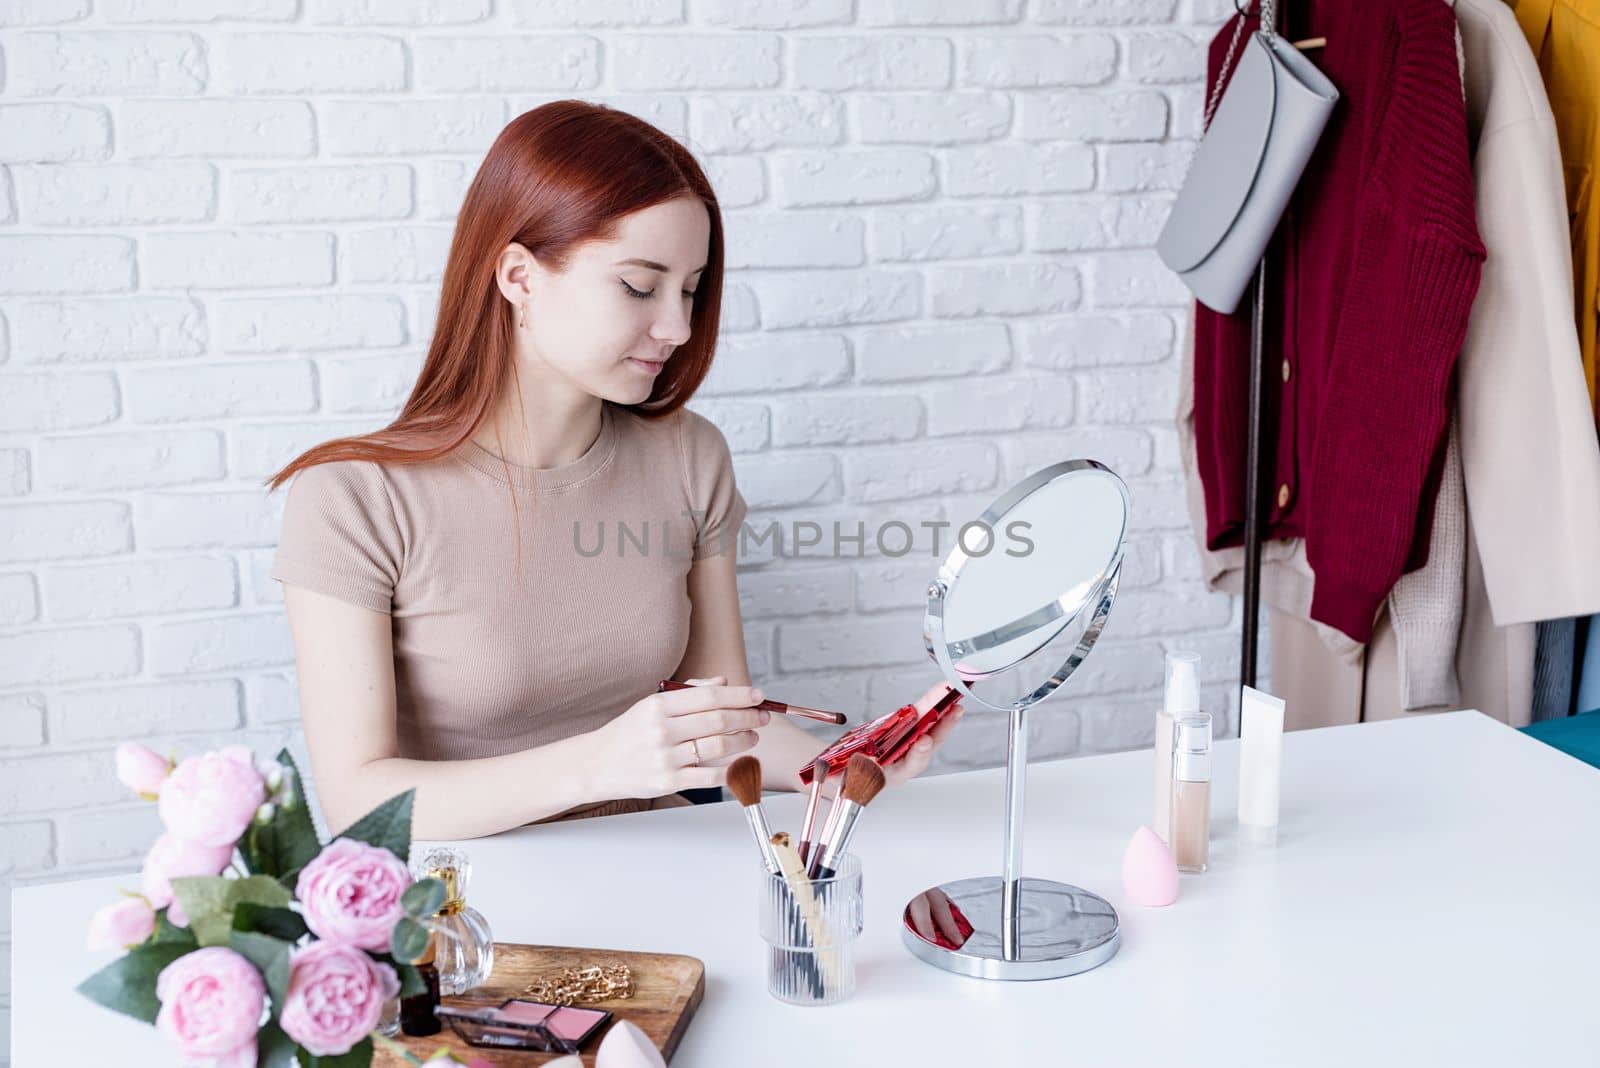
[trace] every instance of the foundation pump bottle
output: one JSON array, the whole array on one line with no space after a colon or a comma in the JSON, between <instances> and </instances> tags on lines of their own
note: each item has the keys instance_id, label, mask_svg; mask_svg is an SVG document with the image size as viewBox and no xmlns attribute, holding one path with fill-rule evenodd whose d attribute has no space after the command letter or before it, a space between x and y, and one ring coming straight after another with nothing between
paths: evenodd
<instances>
[{"instance_id":1,"label":"foundation pump bottle","mask_svg":"<svg viewBox=\"0 0 1600 1068\"><path fill-rule=\"evenodd\" d=\"M1174 725L1177 718L1198 713L1200 708L1198 676L1200 656L1194 652L1174 651L1166 654L1164 699L1156 719L1154 753L1154 832L1171 846L1171 828Z\"/></svg>"},{"instance_id":2,"label":"foundation pump bottle","mask_svg":"<svg viewBox=\"0 0 1600 1068\"><path fill-rule=\"evenodd\" d=\"M1205 872L1209 863L1212 719L1208 713L1198 712L1178 718L1174 725L1171 820L1172 850L1179 872Z\"/></svg>"}]
</instances>

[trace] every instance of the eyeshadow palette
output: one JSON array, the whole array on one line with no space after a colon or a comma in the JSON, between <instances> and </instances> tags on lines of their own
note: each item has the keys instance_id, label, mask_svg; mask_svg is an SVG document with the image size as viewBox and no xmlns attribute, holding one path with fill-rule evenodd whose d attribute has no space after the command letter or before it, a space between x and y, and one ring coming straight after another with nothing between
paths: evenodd
<instances>
[{"instance_id":1,"label":"eyeshadow palette","mask_svg":"<svg viewBox=\"0 0 1600 1068\"><path fill-rule=\"evenodd\" d=\"M568 1053L577 1053L586 1041L610 1020L612 1014L608 1011L578 1006L559 1006L521 999L511 999L498 1006L469 1009L443 1005L436 1012L462 1039L474 1046Z\"/></svg>"}]
</instances>

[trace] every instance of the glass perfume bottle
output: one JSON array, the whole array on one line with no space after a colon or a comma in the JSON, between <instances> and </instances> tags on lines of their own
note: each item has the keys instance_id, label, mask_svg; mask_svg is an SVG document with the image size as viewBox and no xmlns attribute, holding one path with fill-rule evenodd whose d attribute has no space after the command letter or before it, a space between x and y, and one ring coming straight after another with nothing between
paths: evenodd
<instances>
[{"instance_id":1,"label":"glass perfume bottle","mask_svg":"<svg viewBox=\"0 0 1600 1068\"><path fill-rule=\"evenodd\" d=\"M398 995L387 1000L382 1008L377 1029L379 1033L387 1037L393 1037L401 1032L401 1000Z\"/></svg>"},{"instance_id":2,"label":"glass perfume bottle","mask_svg":"<svg viewBox=\"0 0 1600 1068\"><path fill-rule=\"evenodd\" d=\"M483 984L493 971L494 944L490 925L481 913L467 904L465 895L471 871L470 860L459 850L441 847L429 850L413 867L413 874L418 878L438 878L445 886L445 901L431 921L439 930L435 940L441 995L448 996L462 994Z\"/></svg>"}]
</instances>

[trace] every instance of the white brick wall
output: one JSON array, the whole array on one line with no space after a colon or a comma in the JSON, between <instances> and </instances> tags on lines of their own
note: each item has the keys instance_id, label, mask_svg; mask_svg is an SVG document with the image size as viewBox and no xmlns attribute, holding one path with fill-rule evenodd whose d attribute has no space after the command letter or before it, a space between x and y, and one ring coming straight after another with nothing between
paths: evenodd
<instances>
[{"instance_id":1,"label":"white brick wall","mask_svg":"<svg viewBox=\"0 0 1600 1068\"><path fill-rule=\"evenodd\" d=\"M912 555L888 557L868 537L863 560L828 556L831 523L948 520L942 543L1011 480L1066 455L1099 456L1129 479L1137 506L1123 593L1103 643L1054 713L1037 717L1040 755L1106 751L1147 742L1165 647L1201 647L1217 711L1236 656L1234 606L1202 591L1185 523L1174 433L1175 353L1186 337L1184 293L1149 251L1196 136L1204 42L1231 5L1216 0L103 0L10 0L0 7L0 778L0 883L129 868L155 829L149 810L129 803L110 775L110 750L127 736L191 752L232 737L265 751L295 736L292 657L276 585L265 576L283 502L260 492L260 478L312 442L381 423L403 400L426 344L454 213L481 154L508 119L539 102L572 95L614 103L686 140L722 193L730 245L722 356L696 405L726 430L753 520L814 520L824 543L794 560L754 551L741 576L751 668L771 693L861 711L891 707L935 677L920 648L919 601L932 566L930 531L917 529ZM1003 730L980 714L941 759L947 769L1003 761ZM0 985L0 1052L6 1048L6 1000Z\"/></svg>"}]
</instances>

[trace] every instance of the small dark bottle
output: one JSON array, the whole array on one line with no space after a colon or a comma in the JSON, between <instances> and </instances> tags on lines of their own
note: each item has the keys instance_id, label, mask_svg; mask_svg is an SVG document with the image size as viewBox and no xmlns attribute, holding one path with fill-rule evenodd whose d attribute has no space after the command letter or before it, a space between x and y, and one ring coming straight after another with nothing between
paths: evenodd
<instances>
[{"instance_id":1,"label":"small dark bottle","mask_svg":"<svg viewBox=\"0 0 1600 1068\"><path fill-rule=\"evenodd\" d=\"M425 992L402 999L400 1009L401 1030L408 1036L429 1036L441 1032L442 1025L435 1011L440 1004L440 977L435 961L435 936L430 935L427 947L422 957L414 964L426 988Z\"/></svg>"}]
</instances>

